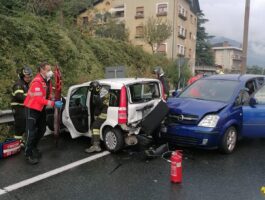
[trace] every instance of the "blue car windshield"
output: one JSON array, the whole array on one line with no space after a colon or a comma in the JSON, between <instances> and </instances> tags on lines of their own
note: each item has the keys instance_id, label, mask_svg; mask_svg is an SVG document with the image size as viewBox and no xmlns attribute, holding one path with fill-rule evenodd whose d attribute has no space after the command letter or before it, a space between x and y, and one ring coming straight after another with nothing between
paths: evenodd
<instances>
[{"instance_id":1,"label":"blue car windshield","mask_svg":"<svg viewBox=\"0 0 265 200\"><path fill-rule=\"evenodd\" d=\"M225 102L229 102L234 93L235 89L238 87L239 83L238 81L224 80L203 79L200 79L193 84L185 90L179 95L179 97L186 98L192 98L204 100L215 101Z\"/></svg>"}]
</instances>

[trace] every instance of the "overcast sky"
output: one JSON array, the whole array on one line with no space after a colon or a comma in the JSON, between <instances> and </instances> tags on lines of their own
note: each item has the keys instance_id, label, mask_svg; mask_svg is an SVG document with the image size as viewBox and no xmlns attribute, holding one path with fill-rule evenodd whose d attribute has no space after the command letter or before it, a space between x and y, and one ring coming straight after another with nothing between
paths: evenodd
<instances>
[{"instance_id":1,"label":"overcast sky","mask_svg":"<svg viewBox=\"0 0 265 200\"><path fill-rule=\"evenodd\" d=\"M201 9L209 21L205 24L206 30L210 35L221 36L227 37L235 40L242 43L243 39L243 28L244 18L245 4L245 0L199 0ZM265 56L265 0L249 0L251 1L249 38L250 44L252 49L257 53Z\"/></svg>"}]
</instances>

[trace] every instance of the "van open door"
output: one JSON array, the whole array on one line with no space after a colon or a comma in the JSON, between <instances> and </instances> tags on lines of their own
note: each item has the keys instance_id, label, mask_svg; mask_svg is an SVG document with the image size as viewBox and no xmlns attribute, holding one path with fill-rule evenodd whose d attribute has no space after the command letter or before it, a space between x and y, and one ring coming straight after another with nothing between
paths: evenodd
<instances>
[{"instance_id":1,"label":"van open door","mask_svg":"<svg viewBox=\"0 0 265 200\"><path fill-rule=\"evenodd\" d=\"M63 113L62 120L64 125L66 126L70 133L72 138L75 138L81 136L90 136L89 134L90 120L90 111L89 107L90 103L90 93L88 89L90 87L82 85L76 85L78 86L73 86L69 88L66 101L65 109Z\"/></svg>"},{"instance_id":2,"label":"van open door","mask_svg":"<svg viewBox=\"0 0 265 200\"><path fill-rule=\"evenodd\" d=\"M162 99L162 92L161 83L154 81L150 82L145 82L129 85L129 89L130 97L128 107L128 123L141 122L141 126L143 131L147 133L150 133L160 125L160 123L164 118L168 111L167 105Z\"/></svg>"}]
</instances>

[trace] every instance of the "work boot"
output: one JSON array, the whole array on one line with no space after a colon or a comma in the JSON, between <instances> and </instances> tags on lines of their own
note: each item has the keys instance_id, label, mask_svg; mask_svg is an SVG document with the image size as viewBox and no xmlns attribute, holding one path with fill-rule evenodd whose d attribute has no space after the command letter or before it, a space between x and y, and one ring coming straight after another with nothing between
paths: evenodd
<instances>
[{"instance_id":1,"label":"work boot","mask_svg":"<svg viewBox=\"0 0 265 200\"><path fill-rule=\"evenodd\" d=\"M34 165L38 163L39 161L40 160L32 155L30 156L26 156L26 160L29 164Z\"/></svg>"},{"instance_id":2,"label":"work boot","mask_svg":"<svg viewBox=\"0 0 265 200\"><path fill-rule=\"evenodd\" d=\"M95 144L90 147L91 148L85 149L86 154L87 153L89 153L98 152L102 151L102 150L99 144Z\"/></svg>"}]
</instances>

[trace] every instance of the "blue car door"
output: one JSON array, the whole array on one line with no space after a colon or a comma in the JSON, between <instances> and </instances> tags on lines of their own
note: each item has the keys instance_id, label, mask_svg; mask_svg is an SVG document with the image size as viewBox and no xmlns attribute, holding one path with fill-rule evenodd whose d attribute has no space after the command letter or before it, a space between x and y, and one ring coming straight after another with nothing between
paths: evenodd
<instances>
[{"instance_id":1,"label":"blue car door","mask_svg":"<svg viewBox=\"0 0 265 200\"><path fill-rule=\"evenodd\" d=\"M253 137L265 137L265 85L263 85L254 96L255 99L257 103L255 105L251 106L249 105L243 106L243 117L242 132L242 136L255 138Z\"/></svg>"}]
</instances>

